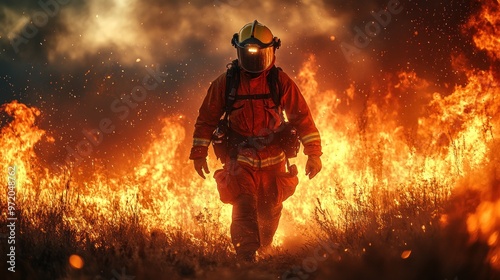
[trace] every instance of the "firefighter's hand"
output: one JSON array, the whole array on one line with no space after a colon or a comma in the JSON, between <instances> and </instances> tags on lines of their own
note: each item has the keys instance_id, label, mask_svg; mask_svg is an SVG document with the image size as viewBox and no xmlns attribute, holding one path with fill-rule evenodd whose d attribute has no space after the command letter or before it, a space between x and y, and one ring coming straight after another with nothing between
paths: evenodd
<instances>
[{"instance_id":1,"label":"firefighter's hand","mask_svg":"<svg viewBox=\"0 0 500 280\"><path fill-rule=\"evenodd\" d=\"M319 156L309 156L305 167L306 175L309 175L310 180L311 179L317 175L320 172L322 168L322 164L321 160Z\"/></svg>"},{"instance_id":2,"label":"firefighter's hand","mask_svg":"<svg viewBox=\"0 0 500 280\"><path fill-rule=\"evenodd\" d=\"M210 172L208 168L207 162L206 158L201 158L197 159L194 159L194 168L199 175L204 179L206 179L204 173L209 174Z\"/></svg>"}]
</instances>

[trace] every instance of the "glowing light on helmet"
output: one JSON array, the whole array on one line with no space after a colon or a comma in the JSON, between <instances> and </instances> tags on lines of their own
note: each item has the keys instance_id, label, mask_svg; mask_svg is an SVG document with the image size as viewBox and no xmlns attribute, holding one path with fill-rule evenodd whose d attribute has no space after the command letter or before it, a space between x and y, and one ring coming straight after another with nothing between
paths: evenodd
<instances>
[{"instance_id":1,"label":"glowing light on helmet","mask_svg":"<svg viewBox=\"0 0 500 280\"><path fill-rule=\"evenodd\" d=\"M251 53L256 53L258 52L258 48L256 47L251 46L247 47L248 52Z\"/></svg>"}]
</instances>

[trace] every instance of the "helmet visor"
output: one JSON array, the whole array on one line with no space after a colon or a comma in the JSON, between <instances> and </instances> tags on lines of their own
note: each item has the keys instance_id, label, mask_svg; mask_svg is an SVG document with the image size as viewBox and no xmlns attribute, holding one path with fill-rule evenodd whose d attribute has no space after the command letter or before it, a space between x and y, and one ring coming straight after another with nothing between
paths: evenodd
<instances>
[{"instance_id":1,"label":"helmet visor","mask_svg":"<svg viewBox=\"0 0 500 280\"><path fill-rule=\"evenodd\" d=\"M274 60L274 49L272 46L263 48L256 44L247 44L244 48L238 47L237 52L241 67L248 72L253 73L259 73L269 68L272 64Z\"/></svg>"}]
</instances>

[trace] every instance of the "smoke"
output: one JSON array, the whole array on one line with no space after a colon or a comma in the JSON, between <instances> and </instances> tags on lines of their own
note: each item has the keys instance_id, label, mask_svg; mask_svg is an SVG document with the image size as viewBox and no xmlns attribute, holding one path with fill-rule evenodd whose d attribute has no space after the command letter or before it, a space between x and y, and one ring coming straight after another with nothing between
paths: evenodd
<instances>
[{"instance_id":1,"label":"smoke","mask_svg":"<svg viewBox=\"0 0 500 280\"><path fill-rule=\"evenodd\" d=\"M447 3L379 0L348 2L342 1L284 1L271 3L263 1L192 1L188 3L180 1L67 1L40 31L34 38L19 46L20 53L13 53L9 40L29 24L30 17L43 10L41 6L29 1L14 2L9 1L1 5L0 16L4 60L26 63L25 59L44 62L38 68L54 67L58 70L67 70L81 75L91 66L98 67L107 60L112 60L122 66L136 70L145 64L158 63L174 66L178 78L184 78L175 84L187 83L186 79L196 79L205 85L221 72L226 62L236 55L229 42L233 33L246 23L257 19L270 27L283 42L283 47L278 53L278 63L293 71L310 52L319 55L324 77L333 82L324 86L346 89L352 80L373 79L380 70L391 73L401 70L415 70L422 78L431 79L437 85L452 84L459 79L450 65L452 53L471 52L471 40L460 33L461 26L475 10L476 4L472 1L468 3ZM349 64L341 48L342 43L353 44L358 28L364 32L368 23L375 21L372 13L387 10L388 4L397 2L402 9L402 13L394 14L387 24L373 37L365 48L360 48L354 61L359 61L358 65ZM178 67L186 64L193 70L187 73ZM47 3L56 1L45 0L40 2Z\"/></svg>"}]
</instances>

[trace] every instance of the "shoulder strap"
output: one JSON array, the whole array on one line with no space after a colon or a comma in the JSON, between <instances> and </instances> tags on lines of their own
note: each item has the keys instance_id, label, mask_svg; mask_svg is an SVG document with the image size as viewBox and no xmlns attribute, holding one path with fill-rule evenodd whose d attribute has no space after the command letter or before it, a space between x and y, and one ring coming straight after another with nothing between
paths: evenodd
<instances>
[{"instance_id":1,"label":"shoulder strap","mask_svg":"<svg viewBox=\"0 0 500 280\"><path fill-rule=\"evenodd\" d=\"M231 61L231 64L228 64L228 68L226 73L226 77L225 100L225 119L227 119L229 114L231 111L235 101L236 100L237 90L239 86L239 74L238 59Z\"/></svg>"},{"instance_id":2,"label":"shoulder strap","mask_svg":"<svg viewBox=\"0 0 500 280\"><path fill-rule=\"evenodd\" d=\"M281 106L282 89L281 84L279 81L279 71L282 71L282 69L273 65L268 75L267 80L272 100L277 107Z\"/></svg>"}]
</instances>

